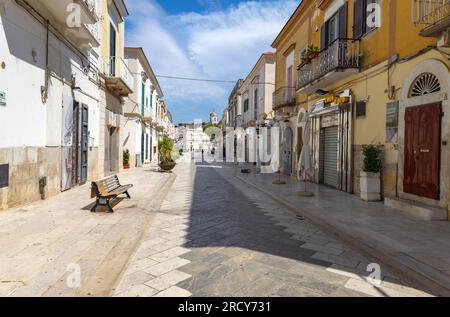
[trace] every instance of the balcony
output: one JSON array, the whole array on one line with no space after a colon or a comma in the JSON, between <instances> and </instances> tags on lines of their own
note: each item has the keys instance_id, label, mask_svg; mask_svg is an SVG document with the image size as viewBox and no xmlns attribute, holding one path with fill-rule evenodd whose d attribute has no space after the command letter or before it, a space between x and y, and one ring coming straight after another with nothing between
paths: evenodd
<instances>
[{"instance_id":1,"label":"balcony","mask_svg":"<svg viewBox=\"0 0 450 317\"><path fill-rule=\"evenodd\" d=\"M320 52L321 53L308 64L299 66L297 92L302 93L313 93L327 86L343 79L355 73L359 72L360 68L360 44L359 40L345 39L338 39L331 44L328 48Z\"/></svg>"},{"instance_id":2,"label":"balcony","mask_svg":"<svg viewBox=\"0 0 450 317\"><path fill-rule=\"evenodd\" d=\"M116 57L110 57L105 59L104 68L103 70L106 86L112 93L120 97L128 97L133 91L133 78L131 72L128 67L126 63L122 58Z\"/></svg>"},{"instance_id":3,"label":"balcony","mask_svg":"<svg viewBox=\"0 0 450 317\"><path fill-rule=\"evenodd\" d=\"M445 31L450 28L450 0L413 0L413 23L417 25L422 25L423 29L421 30L420 35L426 37L438 37Z\"/></svg>"},{"instance_id":4,"label":"balcony","mask_svg":"<svg viewBox=\"0 0 450 317\"><path fill-rule=\"evenodd\" d=\"M274 92L273 97L273 110L278 110L282 108L289 107L295 107L296 105L296 95L295 88L293 87L283 87Z\"/></svg>"},{"instance_id":5,"label":"balcony","mask_svg":"<svg viewBox=\"0 0 450 317\"><path fill-rule=\"evenodd\" d=\"M40 13L51 21L54 26L60 30L63 34L82 46L88 46L99 47L100 44L98 28L99 18L96 12L96 4L95 0L38 0L32 4ZM75 12L79 12L80 21L80 25L76 26L72 26L68 24L68 21L77 22L76 20L72 21L71 17ZM74 5L76 7L70 7Z\"/></svg>"},{"instance_id":6,"label":"balcony","mask_svg":"<svg viewBox=\"0 0 450 317\"><path fill-rule=\"evenodd\" d=\"M142 119L141 119L143 123L147 124L148 126L152 126L151 125L153 121L153 117L149 109L144 108L142 114Z\"/></svg>"}]
</instances>

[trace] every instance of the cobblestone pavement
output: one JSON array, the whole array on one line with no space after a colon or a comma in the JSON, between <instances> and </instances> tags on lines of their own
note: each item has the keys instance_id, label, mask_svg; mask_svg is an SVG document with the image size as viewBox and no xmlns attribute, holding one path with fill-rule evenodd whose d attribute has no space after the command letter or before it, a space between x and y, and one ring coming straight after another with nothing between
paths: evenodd
<instances>
[{"instance_id":1,"label":"cobblestone pavement","mask_svg":"<svg viewBox=\"0 0 450 317\"><path fill-rule=\"evenodd\" d=\"M177 179L161 208L154 216L142 243L128 265L115 289L116 296L263 296L426 296L427 294L408 286L387 271L382 271L383 283L379 286L373 286L367 282L367 267L372 261L357 253L317 228L299 215L294 214L238 180L234 176L234 169L223 166L194 166L188 163L181 163L176 170Z\"/></svg>"}]
</instances>

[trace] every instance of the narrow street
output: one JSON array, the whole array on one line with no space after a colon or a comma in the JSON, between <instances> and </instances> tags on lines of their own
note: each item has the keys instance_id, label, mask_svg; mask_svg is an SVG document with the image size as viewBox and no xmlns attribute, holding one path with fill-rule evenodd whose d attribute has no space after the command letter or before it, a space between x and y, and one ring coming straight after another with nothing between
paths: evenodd
<instances>
[{"instance_id":1,"label":"narrow street","mask_svg":"<svg viewBox=\"0 0 450 317\"><path fill-rule=\"evenodd\" d=\"M96 213L90 213L89 185L62 194L45 201L0 214L0 296L130 296L139 297L164 296L423 296L428 294L410 287L385 270L382 270L383 285L374 287L366 281L367 267L372 261L353 251L300 216L293 213L236 178L237 171L233 166L197 164L187 154L172 173L159 173L155 167L149 166L120 174L122 182L135 184L131 192L132 199L116 201L114 215L100 210Z\"/></svg>"},{"instance_id":2,"label":"narrow street","mask_svg":"<svg viewBox=\"0 0 450 317\"><path fill-rule=\"evenodd\" d=\"M187 162L177 168L178 179L159 211L155 216L141 245L131 261L115 291L115 296L408 296L425 296L424 292L411 288L388 272L383 270L383 285L374 287L365 280L368 275L367 267L372 261L342 244L301 217L292 213L235 178L235 169L229 166L193 165Z\"/></svg>"}]
</instances>

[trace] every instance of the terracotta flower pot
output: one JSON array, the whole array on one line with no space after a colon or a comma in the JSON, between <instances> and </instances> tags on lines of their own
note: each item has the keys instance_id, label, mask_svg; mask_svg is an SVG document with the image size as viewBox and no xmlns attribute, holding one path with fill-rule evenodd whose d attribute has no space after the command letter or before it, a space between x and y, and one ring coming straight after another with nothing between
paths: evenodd
<instances>
[{"instance_id":1,"label":"terracotta flower pot","mask_svg":"<svg viewBox=\"0 0 450 317\"><path fill-rule=\"evenodd\" d=\"M129 169L130 168L130 164L128 163L124 163L123 166L124 169Z\"/></svg>"}]
</instances>

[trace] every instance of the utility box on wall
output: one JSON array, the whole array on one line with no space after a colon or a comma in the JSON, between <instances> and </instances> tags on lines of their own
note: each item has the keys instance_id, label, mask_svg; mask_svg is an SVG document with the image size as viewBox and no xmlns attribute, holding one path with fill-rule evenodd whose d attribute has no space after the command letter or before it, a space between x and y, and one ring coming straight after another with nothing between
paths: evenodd
<instances>
[{"instance_id":1,"label":"utility box on wall","mask_svg":"<svg viewBox=\"0 0 450 317\"><path fill-rule=\"evenodd\" d=\"M0 165L0 188L4 188L9 186L9 164L2 164L4 165Z\"/></svg>"},{"instance_id":2,"label":"utility box on wall","mask_svg":"<svg viewBox=\"0 0 450 317\"><path fill-rule=\"evenodd\" d=\"M7 104L6 99L6 93L0 91L0 106L6 107Z\"/></svg>"}]
</instances>

